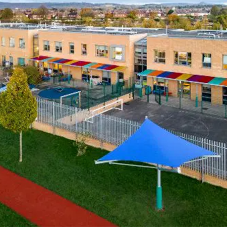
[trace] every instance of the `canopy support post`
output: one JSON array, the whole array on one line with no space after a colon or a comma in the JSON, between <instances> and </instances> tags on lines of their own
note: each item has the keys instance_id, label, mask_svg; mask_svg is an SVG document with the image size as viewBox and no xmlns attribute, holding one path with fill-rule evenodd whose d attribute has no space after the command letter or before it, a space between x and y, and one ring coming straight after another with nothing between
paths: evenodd
<instances>
[{"instance_id":1,"label":"canopy support post","mask_svg":"<svg viewBox=\"0 0 227 227\"><path fill-rule=\"evenodd\" d=\"M157 168L157 181L156 196L156 208L157 210L161 210L163 209L162 204L162 194L161 179L161 170L159 169L160 165L158 165Z\"/></svg>"}]
</instances>

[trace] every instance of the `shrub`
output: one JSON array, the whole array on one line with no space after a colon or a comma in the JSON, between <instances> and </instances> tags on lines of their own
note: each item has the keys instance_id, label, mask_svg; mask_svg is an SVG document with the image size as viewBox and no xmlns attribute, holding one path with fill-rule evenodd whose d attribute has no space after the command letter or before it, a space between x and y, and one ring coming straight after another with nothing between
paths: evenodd
<instances>
[{"instance_id":1,"label":"shrub","mask_svg":"<svg viewBox=\"0 0 227 227\"><path fill-rule=\"evenodd\" d=\"M41 80L41 76L38 70L39 69L33 66L27 66L23 68L25 69L24 70L27 75L28 79L28 83L30 84L34 84L35 85L40 83L42 79Z\"/></svg>"}]
</instances>

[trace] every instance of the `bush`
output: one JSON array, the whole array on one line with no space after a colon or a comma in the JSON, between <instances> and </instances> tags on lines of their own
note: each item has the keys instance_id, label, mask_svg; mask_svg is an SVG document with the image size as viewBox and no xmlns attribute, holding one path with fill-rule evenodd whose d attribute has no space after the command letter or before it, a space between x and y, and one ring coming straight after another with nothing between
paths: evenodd
<instances>
[{"instance_id":1,"label":"bush","mask_svg":"<svg viewBox=\"0 0 227 227\"><path fill-rule=\"evenodd\" d=\"M35 85L40 83L42 79L40 74L38 70L39 69L33 66L26 66L25 68L24 66L24 71L27 75L28 79L28 83L30 84L34 84Z\"/></svg>"},{"instance_id":2,"label":"bush","mask_svg":"<svg viewBox=\"0 0 227 227\"><path fill-rule=\"evenodd\" d=\"M77 137L74 143L74 145L77 149L77 156L81 156L85 154L87 150L86 140L88 135L84 134L80 134L78 135L77 136Z\"/></svg>"}]
</instances>

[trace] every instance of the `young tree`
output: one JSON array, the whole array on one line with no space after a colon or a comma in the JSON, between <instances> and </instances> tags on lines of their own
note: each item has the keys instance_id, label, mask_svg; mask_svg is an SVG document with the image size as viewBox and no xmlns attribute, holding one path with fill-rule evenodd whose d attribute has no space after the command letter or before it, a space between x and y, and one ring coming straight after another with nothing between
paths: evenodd
<instances>
[{"instance_id":1,"label":"young tree","mask_svg":"<svg viewBox=\"0 0 227 227\"><path fill-rule=\"evenodd\" d=\"M22 162L22 132L28 129L30 125L34 122L37 116L37 105L35 97L32 94L29 88L27 81L27 76L22 68L15 68L14 72L10 79L9 83L7 85L7 90L0 94L0 123L6 128L13 131L15 133L20 133L20 151L19 162Z\"/></svg>"}]
</instances>

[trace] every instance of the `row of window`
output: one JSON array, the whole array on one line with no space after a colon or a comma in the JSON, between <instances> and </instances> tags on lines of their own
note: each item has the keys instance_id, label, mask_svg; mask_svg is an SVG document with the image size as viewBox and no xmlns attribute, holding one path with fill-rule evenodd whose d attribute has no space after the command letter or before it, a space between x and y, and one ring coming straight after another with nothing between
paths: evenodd
<instances>
[{"instance_id":1,"label":"row of window","mask_svg":"<svg viewBox=\"0 0 227 227\"><path fill-rule=\"evenodd\" d=\"M123 61L125 58L125 48L121 46L111 46L110 49L110 56L109 53L109 47L104 45L95 45L95 55L98 57L103 57L108 58L109 56L112 60ZM55 52L57 52L61 53L63 50L62 46L62 42L55 41ZM43 40L43 50L46 51L50 51L50 41L45 40L44 42ZM81 54L83 55L87 55L87 44L81 44ZM74 42L70 42L69 45L69 52L70 54L74 54L75 52Z\"/></svg>"},{"instance_id":2,"label":"row of window","mask_svg":"<svg viewBox=\"0 0 227 227\"><path fill-rule=\"evenodd\" d=\"M191 52L176 52L175 50L174 55L174 64L179 65L191 66L192 62L192 57ZM161 63L165 64L166 62L166 58L165 51L154 50L154 62L159 63ZM202 56L202 67L205 68L211 68L212 66L212 55L209 53L203 53ZM223 55L223 60L222 65L223 63L223 69L227 69L227 55Z\"/></svg>"},{"instance_id":3,"label":"row of window","mask_svg":"<svg viewBox=\"0 0 227 227\"><path fill-rule=\"evenodd\" d=\"M2 66L13 66L14 62L13 56L9 56L9 61L6 60L6 56L4 54L2 57ZM23 66L25 65L25 58L17 58L17 64Z\"/></svg>"},{"instance_id":4,"label":"row of window","mask_svg":"<svg viewBox=\"0 0 227 227\"><path fill-rule=\"evenodd\" d=\"M24 49L25 49L25 39L21 38L19 38L19 48ZM15 47L15 38L10 37L9 40L9 47ZM6 45L6 39L5 37L1 37L1 46L5 47Z\"/></svg>"}]
</instances>

